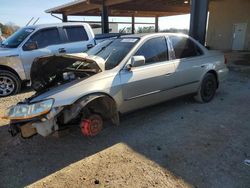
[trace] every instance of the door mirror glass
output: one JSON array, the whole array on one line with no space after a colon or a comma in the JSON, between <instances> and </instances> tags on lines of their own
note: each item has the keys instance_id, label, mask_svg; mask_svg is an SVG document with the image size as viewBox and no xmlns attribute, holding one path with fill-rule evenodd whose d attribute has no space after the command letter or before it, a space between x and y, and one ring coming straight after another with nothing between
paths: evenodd
<instances>
[{"instance_id":1,"label":"door mirror glass","mask_svg":"<svg viewBox=\"0 0 250 188\"><path fill-rule=\"evenodd\" d=\"M131 59L131 66L134 67L138 67L144 65L145 65L145 57L143 56L133 56Z\"/></svg>"},{"instance_id":2,"label":"door mirror glass","mask_svg":"<svg viewBox=\"0 0 250 188\"><path fill-rule=\"evenodd\" d=\"M25 51L29 51L33 50L38 49L38 47L37 42L33 41L32 42L28 42L23 46L23 50Z\"/></svg>"}]
</instances>

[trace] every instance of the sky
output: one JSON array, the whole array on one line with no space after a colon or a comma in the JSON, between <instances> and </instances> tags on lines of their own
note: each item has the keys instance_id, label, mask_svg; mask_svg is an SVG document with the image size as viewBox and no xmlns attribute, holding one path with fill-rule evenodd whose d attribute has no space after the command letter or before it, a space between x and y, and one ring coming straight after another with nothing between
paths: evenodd
<instances>
[{"instance_id":1,"label":"sky","mask_svg":"<svg viewBox=\"0 0 250 188\"><path fill-rule=\"evenodd\" d=\"M22 27L26 25L31 18L34 17L33 21L39 18L38 24L51 23L56 23L61 21L44 12L46 10L72 1L74 0L40 0L42 1L34 0L0 0L0 22L5 24L10 22ZM160 29L176 28L179 29L189 29L189 24L190 16L188 13L187 15L175 16L163 17L159 18L159 25ZM84 21L84 20L88 21L92 20L93 21L97 21L101 19L98 17L69 17L70 20L79 20ZM109 21L123 21L128 22L132 20L130 18L118 17L120 18L115 17L111 17ZM154 22L154 18L136 18L135 21L138 22ZM129 25L123 25L118 26L121 27L129 27ZM139 26L144 26L142 25L136 25Z\"/></svg>"}]
</instances>

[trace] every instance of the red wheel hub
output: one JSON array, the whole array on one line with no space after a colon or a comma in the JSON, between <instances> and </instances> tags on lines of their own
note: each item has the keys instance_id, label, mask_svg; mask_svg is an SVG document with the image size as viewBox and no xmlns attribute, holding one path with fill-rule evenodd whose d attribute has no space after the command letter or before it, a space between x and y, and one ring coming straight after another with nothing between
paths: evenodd
<instances>
[{"instance_id":1,"label":"red wheel hub","mask_svg":"<svg viewBox=\"0 0 250 188\"><path fill-rule=\"evenodd\" d=\"M91 115L88 119L84 119L81 123L81 130L83 135L86 136L95 136L100 133L103 127L103 123L102 119L100 115Z\"/></svg>"}]
</instances>

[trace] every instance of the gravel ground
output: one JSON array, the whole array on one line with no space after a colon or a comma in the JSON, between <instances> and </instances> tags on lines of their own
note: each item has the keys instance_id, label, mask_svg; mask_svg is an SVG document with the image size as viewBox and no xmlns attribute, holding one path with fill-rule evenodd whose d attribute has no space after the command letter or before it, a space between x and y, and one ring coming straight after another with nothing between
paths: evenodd
<instances>
[{"instance_id":1,"label":"gravel ground","mask_svg":"<svg viewBox=\"0 0 250 188\"><path fill-rule=\"evenodd\" d=\"M25 140L18 137L11 138L7 131L6 122L1 122L0 131L0 187L21 187L25 186L36 187L197 187L234 188L250 187L250 167L242 162L250 156L250 76L242 73L231 72L227 81L221 86L213 102L206 104L198 104L187 96L131 113L122 117L122 124L117 127L107 127L101 134L94 138L84 138L77 128L70 130L69 134L60 138L51 137L45 138L38 136ZM1 110L32 93L25 93L18 96L0 99Z\"/></svg>"}]
</instances>

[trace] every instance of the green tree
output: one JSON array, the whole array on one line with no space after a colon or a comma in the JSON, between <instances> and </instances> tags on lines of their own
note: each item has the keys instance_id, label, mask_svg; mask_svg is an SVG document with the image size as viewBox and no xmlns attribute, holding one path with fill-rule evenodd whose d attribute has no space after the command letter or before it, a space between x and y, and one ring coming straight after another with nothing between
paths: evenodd
<instances>
[{"instance_id":1,"label":"green tree","mask_svg":"<svg viewBox=\"0 0 250 188\"><path fill-rule=\"evenodd\" d=\"M155 30L154 26L149 26L145 27L140 27L137 29L137 33L151 33L155 32Z\"/></svg>"}]
</instances>

